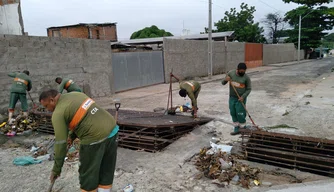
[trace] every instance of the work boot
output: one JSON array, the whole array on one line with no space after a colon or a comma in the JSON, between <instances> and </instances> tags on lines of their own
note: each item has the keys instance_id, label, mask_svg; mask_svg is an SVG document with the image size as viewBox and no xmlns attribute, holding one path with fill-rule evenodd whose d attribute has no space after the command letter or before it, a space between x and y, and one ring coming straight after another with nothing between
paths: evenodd
<instances>
[{"instance_id":1,"label":"work boot","mask_svg":"<svg viewBox=\"0 0 334 192\"><path fill-rule=\"evenodd\" d=\"M231 132L230 135L235 135L240 134L239 128L241 127L237 126L235 127L234 128L234 132Z\"/></svg>"},{"instance_id":2,"label":"work boot","mask_svg":"<svg viewBox=\"0 0 334 192\"><path fill-rule=\"evenodd\" d=\"M13 116L13 112L9 112L8 117L8 123L9 125L13 124L14 119L12 118Z\"/></svg>"}]
</instances>

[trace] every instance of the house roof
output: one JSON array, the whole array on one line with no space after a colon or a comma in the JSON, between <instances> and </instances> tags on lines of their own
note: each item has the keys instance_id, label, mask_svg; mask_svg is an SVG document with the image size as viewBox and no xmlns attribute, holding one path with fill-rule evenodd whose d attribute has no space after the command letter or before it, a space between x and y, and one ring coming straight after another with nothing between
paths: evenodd
<instances>
[{"instance_id":1,"label":"house roof","mask_svg":"<svg viewBox=\"0 0 334 192\"><path fill-rule=\"evenodd\" d=\"M83 26L112 26L118 24L115 22L113 23L82 23L71 25L60 26L50 27L46 29L62 28L74 27Z\"/></svg>"},{"instance_id":2,"label":"house roof","mask_svg":"<svg viewBox=\"0 0 334 192\"><path fill-rule=\"evenodd\" d=\"M127 40L116 42L111 42L111 45L118 43L127 44L159 44L163 43L163 39L165 38L170 39L175 39L194 40L203 40L208 39L208 34L194 34L196 35L178 36L163 37L153 38L147 38L137 39ZM212 33L212 39L215 40L222 40L226 37L229 37L233 35L234 31L228 31L224 32Z\"/></svg>"}]
</instances>

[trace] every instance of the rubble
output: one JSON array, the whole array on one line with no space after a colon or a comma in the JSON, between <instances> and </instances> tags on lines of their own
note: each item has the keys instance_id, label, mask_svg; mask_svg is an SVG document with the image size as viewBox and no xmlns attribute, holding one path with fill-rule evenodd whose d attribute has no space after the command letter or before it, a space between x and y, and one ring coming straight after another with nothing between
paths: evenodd
<instances>
[{"instance_id":1,"label":"rubble","mask_svg":"<svg viewBox=\"0 0 334 192\"><path fill-rule=\"evenodd\" d=\"M225 152L219 151L215 153L208 153L209 148L204 148L200 150L200 152L195 158L195 164L198 170L202 172L204 176L210 179L214 180L213 183L219 186L223 187L231 183L235 184L239 184L243 187L249 189L255 180L255 183L259 182L259 174L262 171L258 168L252 168L244 164L237 161L238 159L242 159L242 157L234 155L231 155Z\"/></svg>"}]
</instances>

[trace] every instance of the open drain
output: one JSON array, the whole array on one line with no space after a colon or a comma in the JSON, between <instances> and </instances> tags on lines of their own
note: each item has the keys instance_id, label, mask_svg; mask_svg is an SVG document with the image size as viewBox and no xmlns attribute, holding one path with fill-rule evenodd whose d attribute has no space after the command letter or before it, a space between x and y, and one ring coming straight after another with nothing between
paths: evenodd
<instances>
[{"instance_id":1,"label":"open drain","mask_svg":"<svg viewBox=\"0 0 334 192\"><path fill-rule=\"evenodd\" d=\"M286 168L296 169L321 175L333 177L334 175L334 141L332 140L322 139L310 137L305 137L285 134L268 132L258 131L242 130L242 147L248 160L263 163L269 164Z\"/></svg>"},{"instance_id":2,"label":"open drain","mask_svg":"<svg viewBox=\"0 0 334 192\"><path fill-rule=\"evenodd\" d=\"M165 115L161 113L148 112L128 110L122 110L119 112L118 119L119 131L118 146L135 150L142 150L150 152L156 152L161 150L181 137L185 134L193 130L197 125L201 125L212 120L211 118L202 117L195 120L191 117L178 115ZM31 112L39 123L39 127L37 131L45 133L54 134L54 130L51 121L52 113L33 111ZM113 115L115 115L115 110L107 110Z\"/></svg>"}]
</instances>

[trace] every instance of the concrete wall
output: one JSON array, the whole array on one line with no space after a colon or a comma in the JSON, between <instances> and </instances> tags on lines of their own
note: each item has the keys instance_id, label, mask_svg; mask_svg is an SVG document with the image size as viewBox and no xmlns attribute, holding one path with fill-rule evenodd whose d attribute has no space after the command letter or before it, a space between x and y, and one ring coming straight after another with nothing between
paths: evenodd
<instances>
[{"instance_id":1,"label":"concrete wall","mask_svg":"<svg viewBox=\"0 0 334 192\"><path fill-rule=\"evenodd\" d=\"M263 64L266 65L271 64L289 62L298 60L297 59L298 52L296 49L293 43L290 43L286 44L264 44L263 47ZM301 57L300 58L301 60L304 59L304 52L302 49L300 52Z\"/></svg>"},{"instance_id":2,"label":"concrete wall","mask_svg":"<svg viewBox=\"0 0 334 192\"><path fill-rule=\"evenodd\" d=\"M29 70L33 85L31 93L36 103L39 94L43 89L52 88L58 88L58 84L53 80L58 76L67 77L71 78L81 86L88 95L95 97L108 96L112 94L112 87L111 50L109 41L96 40L55 38L5 35L0 35L0 105L0 109L6 109L8 104L9 96L9 90L13 79L7 76L7 72Z\"/></svg>"},{"instance_id":3,"label":"concrete wall","mask_svg":"<svg viewBox=\"0 0 334 192\"><path fill-rule=\"evenodd\" d=\"M185 79L195 77L200 77L208 75L208 42L206 41L189 40L169 39L164 38L164 58L165 78L165 82L169 82L169 74L172 68L174 74L181 79ZM238 63L244 61L244 43L235 43L227 42L226 47L224 42L213 42L213 73L214 75L223 73L234 68Z\"/></svg>"},{"instance_id":4,"label":"concrete wall","mask_svg":"<svg viewBox=\"0 0 334 192\"><path fill-rule=\"evenodd\" d=\"M229 42L227 42L227 58L226 67L224 72L227 72L233 69L236 69L237 65L241 62L244 62L245 60L245 43Z\"/></svg>"},{"instance_id":5,"label":"concrete wall","mask_svg":"<svg viewBox=\"0 0 334 192\"><path fill-rule=\"evenodd\" d=\"M22 35L24 35L23 19L22 18L20 2L19 0L0 0L0 34Z\"/></svg>"}]
</instances>

